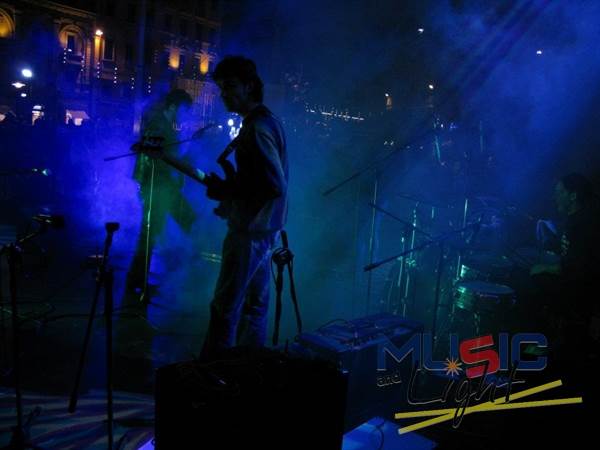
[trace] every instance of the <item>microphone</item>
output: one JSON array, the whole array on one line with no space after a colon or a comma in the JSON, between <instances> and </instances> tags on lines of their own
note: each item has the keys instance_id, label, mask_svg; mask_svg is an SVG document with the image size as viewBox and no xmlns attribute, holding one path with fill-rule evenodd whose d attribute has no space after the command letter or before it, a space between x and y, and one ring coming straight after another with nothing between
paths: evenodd
<instances>
[{"instance_id":1,"label":"microphone","mask_svg":"<svg viewBox=\"0 0 600 450\"><path fill-rule=\"evenodd\" d=\"M64 217L59 215L37 214L31 219L43 225L49 226L53 228L60 229L65 227L65 222Z\"/></svg>"},{"instance_id":2,"label":"microphone","mask_svg":"<svg viewBox=\"0 0 600 450\"><path fill-rule=\"evenodd\" d=\"M117 222L108 222L106 223L105 224L105 228L107 232L112 233L116 232L120 228L120 224Z\"/></svg>"}]
</instances>

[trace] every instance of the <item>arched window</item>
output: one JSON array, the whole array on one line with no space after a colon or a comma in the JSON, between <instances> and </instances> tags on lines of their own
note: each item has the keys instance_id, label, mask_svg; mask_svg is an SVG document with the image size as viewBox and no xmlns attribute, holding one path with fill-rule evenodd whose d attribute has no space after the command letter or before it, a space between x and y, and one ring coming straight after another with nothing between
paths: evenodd
<instances>
[{"instance_id":1,"label":"arched window","mask_svg":"<svg viewBox=\"0 0 600 450\"><path fill-rule=\"evenodd\" d=\"M10 38L14 36L15 29L14 22L12 19L10 14L4 10L0 8L0 38Z\"/></svg>"},{"instance_id":2,"label":"arched window","mask_svg":"<svg viewBox=\"0 0 600 450\"><path fill-rule=\"evenodd\" d=\"M74 55L84 55L85 42L82 30L78 27L74 25L65 25L59 33L59 40L62 48L66 49L69 54Z\"/></svg>"}]
</instances>

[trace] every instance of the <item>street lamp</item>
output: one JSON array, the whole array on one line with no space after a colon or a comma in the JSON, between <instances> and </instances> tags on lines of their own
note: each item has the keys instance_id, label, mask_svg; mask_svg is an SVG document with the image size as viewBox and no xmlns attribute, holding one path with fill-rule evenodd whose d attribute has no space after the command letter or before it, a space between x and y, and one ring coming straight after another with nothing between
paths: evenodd
<instances>
[{"instance_id":1,"label":"street lamp","mask_svg":"<svg viewBox=\"0 0 600 450\"><path fill-rule=\"evenodd\" d=\"M17 82L13 82L12 85L13 86L17 89L20 89L27 85L26 84L19 81L15 81Z\"/></svg>"},{"instance_id":2,"label":"street lamp","mask_svg":"<svg viewBox=\"0 0 600 450\"><path fill-rule=\"evenodd\" d=\"M33 73L31 69L29 68L23 68L21 71L22 76L26 78L31 78L33 77Z\"/></svg>"},{"instance_id":3,"label":"street lamp","mask_svg":"<svg viewBox=\"0 0 600 450\"><path fill-rule=\"evenodd\" d=\"M101 37L103 35L103 31L101 29L97 29L95 32L95 35L99 37Z\"/></svg>"}]
</instances>

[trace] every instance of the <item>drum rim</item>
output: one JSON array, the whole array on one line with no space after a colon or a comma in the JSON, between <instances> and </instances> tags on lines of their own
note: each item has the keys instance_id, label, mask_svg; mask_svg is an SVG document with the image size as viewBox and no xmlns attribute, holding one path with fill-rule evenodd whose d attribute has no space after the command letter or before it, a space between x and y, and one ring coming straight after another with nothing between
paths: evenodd
<instances>
[{"instance_id":1,"label":"drum rim","mask_svg":"<svg viewBox=\"0 0 600 450\"><path fill-rule=\"evenodd\" d=\"M494 283L478 280L461 280L456 283L454 287L457 290L463 288L468 292L484 294L501 295L514 295L515 292L513 288L504 284ZM502 288L497 290L482 289L483 285L490 287L492 286ZM477 285L481 288L477 289L475 287L471 288L467 285Z\"/></svg>"}]
</instances>

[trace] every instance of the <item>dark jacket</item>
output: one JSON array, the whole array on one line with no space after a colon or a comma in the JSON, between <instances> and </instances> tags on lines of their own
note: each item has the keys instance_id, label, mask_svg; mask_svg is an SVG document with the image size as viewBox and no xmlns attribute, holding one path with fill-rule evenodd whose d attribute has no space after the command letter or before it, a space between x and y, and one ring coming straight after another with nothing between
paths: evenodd
<instances>
[{"instance_id":1,"label":"dark jacket","mask_svg":"<svg viewBox=\"0 0 600 450\"><path fill-rule=\"evenodd\" d=\"M243 121L239 134L232 143L235 148L236 175L234 181L235 186L229 199L228 225L232 230L255 233L277 232L284 227L287 216L288 162L285 137L281 123L266 106L260 105L253 110Z\"/></svg>"}]
</instances>

